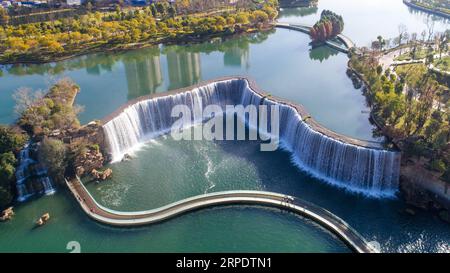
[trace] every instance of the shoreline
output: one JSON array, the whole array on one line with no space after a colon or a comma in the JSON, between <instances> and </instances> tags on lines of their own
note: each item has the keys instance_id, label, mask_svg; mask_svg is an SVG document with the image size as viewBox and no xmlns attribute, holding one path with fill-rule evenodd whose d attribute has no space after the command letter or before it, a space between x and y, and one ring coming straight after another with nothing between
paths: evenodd
<instances>
[{"instance_id":1,"label":"shoreline","mask_svg":"<svg viewBox=\"0 0 450 273\"><path fill-rule=\"evenodd\" d=\"M450 215L450 190L446 191L447 187L445 181L441 180L421 165L416 163L413 163L402 160L400 167L400 171L399 190L405 203L416 208L439 213L443 212ZM363 92L370 108L370 118L383 134L402 153L399 144L386 133L385 132L385 128L378 122L373 114L372 104ZM349 60L348 64L348 68L361 82L366 89L370 91L370 87L363 75L362 75L352 67ZM442 221L448 222L448 221L439 216ZM439 188L444 190L440 192Z\"/></svg>"},{"instance_id":2,"label":"shoreline","mask_svg":"<svg viewBox=\"0 0 450 273\"><path fill-rule=\"evenodd\" d=\"M132 43L115 47L104 47L104 45L98 45L74 54L66 55L47 60L27 61L29 60L11 61L5 61L7 62L0 61L0 66L13 65L35 65L52 63L64 61L87 55L99 53L119 53L141 49L162 45L181 45L190 43L191 44L197 44L205 42L215 38L225 38L249 34L257 32L269 31L274 29L276 25L269 23L263 27L256 29L250 28L250 29L228 34L224 30L224 32L207 35L197 38L190 37L170 38L164 38L150 42Z\"/></svg>"},{"instance_id":3,"label":"shoreline","mask_svg":"<svg viewBox=\"0 0 450 273\"><path fill-rule=\"evenodd\" d=\"M414 3L409 0L403 0L403 3L407 6L411 8L419 10L425 12L430 13L437 16L443 17L447 19L450 19L450 14L437 10L433 9L418 5Z\"/></svg>"}]
</instances>

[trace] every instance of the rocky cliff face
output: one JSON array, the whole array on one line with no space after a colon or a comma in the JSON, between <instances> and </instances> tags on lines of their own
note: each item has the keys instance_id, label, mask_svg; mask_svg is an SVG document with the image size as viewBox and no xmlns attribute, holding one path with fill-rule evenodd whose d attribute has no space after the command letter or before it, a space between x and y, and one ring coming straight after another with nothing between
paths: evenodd
<instances>
[{"instance_id":1,"label":"rocky cliff face","mask_svg":"<svg viewBox=\"0 0 450 273\"><path fill-rule=\"evenodd\" d=\"M105 159L104 160L103 154L95 149L89 148L88 151L79 156L75 158L74 166L76 175L80 177L84 175L89 174L94 170L100 169L103 167Z\"/></svg>"},{"instance_id":2,"label":"rocky cliff face","mask_svg":"<svg viewBox=\"0 0 450 273\"><path fill-rule=\"evenodd\" d=\"M83 176L89 174L94 170L101 169L108 160L105 156L107 148L102 127L98 122L90 122L90 123L75 130L69 130L60 134L60 138L70 147L74 155L73 161L70 168L72 168L75 174L79 176Z\"/></svg>"},{"instance_id":3,"label":"rocky cliff face","mask_svg":"<svg viewBox=\"0 0 450 273\"><path fill-rule=\"evenodd\" d=\"M400 190L404 199L407 204L418 208L437 212L440 218L445 221L450 222L450 186L446 186L444 182L435 178L419 166L410 164L406 164L401 167L400 186Z\"/></svg>"}]
</instances>

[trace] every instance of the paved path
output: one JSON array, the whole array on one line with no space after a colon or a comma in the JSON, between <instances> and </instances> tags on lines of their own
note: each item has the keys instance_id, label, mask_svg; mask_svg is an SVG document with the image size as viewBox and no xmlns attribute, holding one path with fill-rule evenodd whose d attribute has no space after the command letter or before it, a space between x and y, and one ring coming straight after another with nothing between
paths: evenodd
<instances>
[{"instance_id":1,"label":"paved path","mask_svg":"<svg viewBox=\"0 0 450 273\"><path fill-rule=\"evenodd\" d=\"M276 207L283 209L288 210L313 220L336 235L349 247L354 251L360 253L367 253L378 252L369 244L354 230L346 223L338 217L324 209L297 198L275 193L256 191L229 191L212 193L193 197L169 204L153 210L134 212L121 212L112 210L104 207L98 204L78 178L74 178L69 181L65 180L67 185L84 211L93 219L101 223L116 226L136 226L157 223L190 211L213 206L237 204L249 204Z\"/></svg>"},{"instance_id":2,"label":"paved path","mask_svg":"<svg viewBox=\"0 0 450 273\"><path fill-rule=\"evenodd\" d=\"M385 70L390 67L393 63L395 58L396 58L400 55L409 52L409 49L407 48L400 48L402 49L398 49L388 52L390 53L384 54L382 55L379 60L379 64L382 65L383 69L384 70Z\"/></svg>"},{"instance_id":3,"label":"paved path","mask_svg":"<svg viewBox=\"0 0 450 273\"><path fill-rule=\"evenodd\" d=\"M402 49L397 49L390 52L381 56L379 60L380 65L382 65L384 71L392 66L396 66L410 64L421 63L425 63L426 59L425 58L419 59L415 59L399 61L395 61L395 58L410 52L411 48L400 48ZM431 64L430 64L428 68L432 70L434 70L440 73L449 74L450 74L450 72L446 71L443 71L438 69ZM440 56L439 54L435 54L433 57L436 61ZM448 56L448 53L442 53L441 57L445 57Z\"/></svg>"}]
</instances>

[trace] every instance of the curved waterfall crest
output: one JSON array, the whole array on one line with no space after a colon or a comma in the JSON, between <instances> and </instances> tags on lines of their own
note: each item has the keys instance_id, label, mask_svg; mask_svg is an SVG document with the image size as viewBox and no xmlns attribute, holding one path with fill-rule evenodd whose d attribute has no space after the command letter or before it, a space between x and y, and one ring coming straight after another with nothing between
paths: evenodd
<instances>
[{"instance_id":1,"label":"curved waterfall crest","mask_svg":"<svg viewBox=\"0 0 450 273\"><path fill-rule=\"evenodd\" d=\"M269 96L258 90L254 82L246 78L226 78L191 87L186 88L159 95L143 97L129 103L105 120L103 127L113 161L118 161L127 153L154 138L167 133L177 118L171 117L171 109L176 105L187 105L194 113L201 102L201 108L213 104L221 106L224 111L227 105L279 105L280 117L279 125L280 131L280 140L282 147L291 153L294 164L314 176L329 183L357 192L376 197L393 196L398 188L400 161L400 153L384 149L380 144L353 139L333 132L321 126L312 119L303 120L301 116L307 116L306 111L299 105ZM202 122L201 118L192 117L192 122ZM269 117L269 127L271 122Z\"/></svg>"}]
</instances>

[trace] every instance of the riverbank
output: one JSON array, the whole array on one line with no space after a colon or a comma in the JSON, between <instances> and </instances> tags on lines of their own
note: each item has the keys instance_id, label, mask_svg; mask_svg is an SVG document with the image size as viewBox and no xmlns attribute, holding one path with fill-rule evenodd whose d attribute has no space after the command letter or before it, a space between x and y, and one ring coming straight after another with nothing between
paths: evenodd
<instances>
[{"instance_id":1,"label":"riverbank","mask_svg":"<svg viewBox=\"0 0 450 273\"><path fill-rule=\"evenodd\" d=\"M268 24L258 28L243 29L232 33L225 31L223 32L199 36L193 35L186 35L182 37L174 37L176 38L167 37L151 41L145 42L114 45L106 43L107 44L98 45L82 50L78 52L66 55L44 55L28 56L24 59L20 58L12 60L4 60L0 55L0 65L39 64L43 64L63 61L86 55L98 53L117 53L152 47L162 44L167 45L198 44L216 38L227 38L264 31L268 31L276 27L272 24Z\"/></svg>"},{"instance_id":2,"label":"riverbank","mask_svg":"<svg viewBox=\"0 0 450 273\"><path fill-rule=\"evenodd\" d=\"M70 23L62 25L57 22L50 21L37 24L33 23L17 26L0 27L0 64L45 63L64 60L89 53L100 52L114 52L140 48L158 44L188 43L201 42L212 38L257 31L266 30L271 27L278 13L276 3L262 4L256 8L236 8L234 13L229 11L211 14L199 12L187 15L168 14L164 11L154 11L148 8L138 9L128 11L119 9L115 12L104 13L92 12L75 19Z\"/></svg>"},{"instance_id":3,"label":"riverbank","mask_svg":"<svg viewBox=\"0 0 450 273\"><path fill-rule=\"evenodd\" d=\"M403 3L408 6L412 8L416 9L429 13L439 16L449 19L450 19L450 11L448 12L442 11L444 10L436 9L424 5L420 5L410 0L403 0Z\"/></svg>"},{"instance_id":4,"label":"riverbank","mask_svg":"<svg viewBox=\"0 0 450 273\"><path fill-rule=\"evenodd\" d=\"M395 136L392 128L388 128L374 115L373 99L370 94L375 94L364 74L362 74L353 67L351 60L348 63L348 75L355 81L361 83L364 87L363 92L371 109L371 118L378 128L403 154L400 170L400 188L401 195L407 204L417 208L427 210L438 213L439 217L448 223L448 216L450 212L450 193L448 183L441 179L442 173L432 171L425 167L428 163L424 160L417 160L405 155L406 144ZM385 62L381 62L382 68L387 69L391 66L386 64L386 58L382 58ZM386 54L392 55L392 51Z\"/></svg>"}]
</instances>

